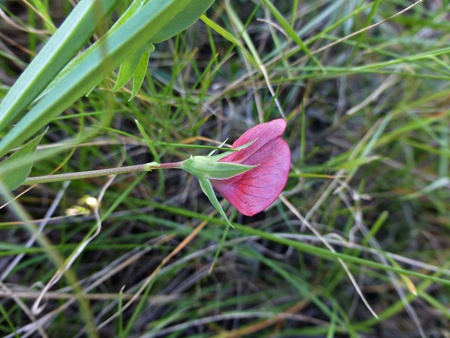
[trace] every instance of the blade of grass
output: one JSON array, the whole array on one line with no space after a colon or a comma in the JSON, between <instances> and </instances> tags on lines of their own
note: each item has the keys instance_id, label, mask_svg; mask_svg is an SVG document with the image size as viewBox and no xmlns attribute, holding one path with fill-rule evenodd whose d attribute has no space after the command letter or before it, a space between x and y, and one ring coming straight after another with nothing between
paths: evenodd
<instances>
[{"instance_id":1,"label":"blade of grass","mask_svg":"<svg viewBox=\"0 0 450 338\"><path fill-rule=\"evenodd\" d=\"M121 0L82 0L74 9L61 26L43 48L17 80L4 99L0 102L0 131L4 130L10 123L20 115L23 111L44 89L66 65L93 34L98 24L108 15Z\"/></svg>"},{"instance_id":2,"label":"blade of grass","mask_svg":"<svg viewBox=\"0 0 450 338\"><path fill-rule=\"evenodd\" d=\"M149 42L158 42L162 39L166 39L190 26L215 0L203 0L194 4L189 0L172 0L170 1L152 1L146 4L128 20L98 41L72 63L69 68L59 80L57 85L52 88L39 101L0 142L0 156L4 155L14 147L26 140L72 104L76 100L93 88L108 74L122 62L141 47ZM8 120L0 120L0 126L11 120L11 114L6 114L0 116L7 116ZM15 104L19 104L15 98Z\"/></svg>"}]
</instances>

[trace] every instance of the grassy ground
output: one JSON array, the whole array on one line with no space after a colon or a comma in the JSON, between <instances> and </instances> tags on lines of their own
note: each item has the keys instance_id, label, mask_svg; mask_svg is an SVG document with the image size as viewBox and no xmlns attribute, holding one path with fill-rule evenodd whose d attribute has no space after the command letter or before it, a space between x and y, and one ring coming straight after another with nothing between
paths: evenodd
<instances>
[{"instance_id":1,"label":"grassy ground","mask_svg":"<svg viewBox=\"0 0 450 338\"><path fill-rule=\"evenodd\" d=\"M129 102L129 89L111 93L114 75L52 123L43 143L51 146L82 133L90 126L99 126L95 135L76 147L36 163L31 175L45 175L60 167L59 172L74 172L156 161L169 162L185 159L191 154L208 154L202 145L216 145L229 137L231 142L252 125L284 116L289 123L284 135L292 151L292 169L286 189L278 201L265 212L247 218L223 204L236 229L228 229L201 192L196 179L178 170L40 185L17 198L24 211L20 218L7 207L0 209L0 336L147 337L448 337L450 333L450 217L449 50L450 25L448 1L429 0L401 13L412 1L259 1L217 0L204 19L179 36L158 45L150 60L148 73L138 96ZM0 7L15 24L0 19L0 98L48 37L39 14L24 3L0 0ZM58 25L70 9L68 2L49 11ZM58 281L58 263L76 256L71 267ZM134 120L139 120L152 142L150 151ZM32 229L43 228L38 241L29 242ZM98 204L89 205L86 196L95 197ZM88 241L101 222L100 234Z\"/></svg>"}]
</instances>

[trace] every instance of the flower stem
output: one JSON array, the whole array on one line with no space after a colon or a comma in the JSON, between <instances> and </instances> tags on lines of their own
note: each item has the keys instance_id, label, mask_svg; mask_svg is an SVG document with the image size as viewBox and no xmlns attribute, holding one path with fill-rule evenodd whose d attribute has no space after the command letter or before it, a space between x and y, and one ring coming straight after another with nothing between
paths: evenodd
<instances>
[{"instance_id":1,"label":"flower stem","mask_svg":"<svg viewBox=\"0 0 450 338\"><path fill-rule=\"evenodd\" d=\"M81 179L114 175L121 174L141 172L146 171L150 171L158 169L172 169L179 168L183 162L179 162L165 163L160 164L156 162L147 163L138 165L96 170L71 173L69 173L50 175L33 177L29 177L28 179L23 182L23 185L32 185L37 184Z\"/></svg>"}]
</instances>

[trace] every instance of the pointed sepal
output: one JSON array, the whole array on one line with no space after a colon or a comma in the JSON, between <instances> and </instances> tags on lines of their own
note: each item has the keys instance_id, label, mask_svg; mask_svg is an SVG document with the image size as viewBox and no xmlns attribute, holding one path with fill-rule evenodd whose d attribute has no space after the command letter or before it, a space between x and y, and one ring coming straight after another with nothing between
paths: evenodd
<instances>
[{"instance_id":1,"label":"pointed sepal","mask_svg":"<svg viewBox=\"0 0 450 338\"><path fill-rule=\"evenodd\" d=\"M208 179L204 178L198 178L202 190L208 198L211 203L219 213L226 221L230 226L234 228L234 227L228 219L228 218L217 198L214 191L210 181Z\"/></svg>"}]
</instances>

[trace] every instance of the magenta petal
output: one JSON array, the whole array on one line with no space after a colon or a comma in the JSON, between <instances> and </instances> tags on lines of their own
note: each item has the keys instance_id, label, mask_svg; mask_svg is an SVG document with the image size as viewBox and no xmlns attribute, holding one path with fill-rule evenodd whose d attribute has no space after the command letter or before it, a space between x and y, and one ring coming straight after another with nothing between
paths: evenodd
<instances>
[{"instance_id":1,"label":"magenta petal","mask_svg":"<svg viewBox=\"0 0 450 338\"><path fill-rule=\"evenodd\" d=\"M256 140L253 144L239 151L234 152L219 161L227 162L231 162L243 164L252 164L247 162L255 154L266 144L280 137L284 131L286 126L286 121L283 119L277 119L270 122L260 124L255 126L248 130L232 144L232 148L236 148Z\"/></svg>"},{"instance_id":2,"label":"magenta petal","mask_svg":"<svg viewBox=\"0 0 450 338\"><path fill-rule=\"evenodd\" d=\"M211 180L213 187L217 190L234 206L244 215L251 216L262 211L274 202L284 188L287 181L290 168L290 150L288 144L281 137L286 125L285 120L280 119L255 126L246 132L233 144L233 148L243 145L257 139L253 144L246 148L233 153L222 159L220 161L237 163L249 165L259 165L251 170L230 179L220 180Z\"/></svg>"}]
</instances>

